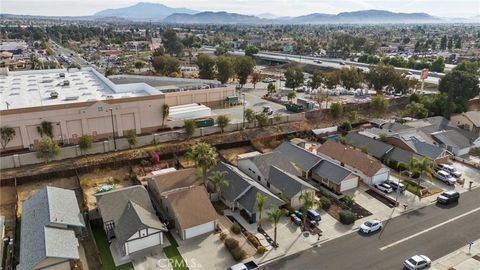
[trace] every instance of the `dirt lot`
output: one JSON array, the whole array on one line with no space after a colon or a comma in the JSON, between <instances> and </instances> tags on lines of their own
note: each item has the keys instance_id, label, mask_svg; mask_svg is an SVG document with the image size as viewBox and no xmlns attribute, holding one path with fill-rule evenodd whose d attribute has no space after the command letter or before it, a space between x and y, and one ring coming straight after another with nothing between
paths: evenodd
<instances>
[{"instance_id":1,"label":"dirt lot","mask_svg":"<svg viewBox=\"0 0 480 270\"><path fill-rule=\"evenodd\" d=\"M232 164L236 166L237 164L238 155L242 154L256 151L255 147L249 146L242 146L244 147L239 147L222 150L218 151L221 157L223 158Z\"/></svg>"},{"instance_id":2,"label":"dirt lot","mask_svg":"<svg viewBox=\"0 0 480 270\"><path fill-rule=\"evenodd\" d=\"M5 228L5 232L7 236L14 237L15 233L15 224L16 216L15 212L16 200L16 193L14 187L0 187L0 211L3 216L5 216L5 220L6 224Z\"/></svg>"},{"instance_id":3,"label":"dirt lot","mask_svg":"<svg viewBox=\"0 0 480 270\"><path fill-rule=\"evenodd\" d=\"M89 210L96 208L96 200L94 196L100 186L107 184L114 184L117 189L119 188L131 186L133 183L129 180L125 180L125 176L128 175L129 171L128 167L122 167L124 168L113 169L97 170L93 172L85 174L80 175L80 184L84 193L86 204Z\"/></svg>"}]
</instances>

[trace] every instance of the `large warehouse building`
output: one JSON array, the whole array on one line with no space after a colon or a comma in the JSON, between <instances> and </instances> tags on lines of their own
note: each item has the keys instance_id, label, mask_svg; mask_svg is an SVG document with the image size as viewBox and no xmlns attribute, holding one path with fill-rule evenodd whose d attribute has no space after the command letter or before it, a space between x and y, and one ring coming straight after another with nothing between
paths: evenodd
<instances>
[{"instance_id":1,"label":"large warehouse building","mask_svg":"<svg viewBox=\"0 0 480 270\"><path fill-rule=\"evenodd\" d=\"M221 103L227 97L235 94L235 87L224 87L217 81L196 80L141 76L117 76L112 79L115 83L105 77L94 69L87 67L80 70L41 70L10 72L6 69L0 70L0 118L2 127L8 126L14 128L16 134L13 140L8 143L7 149L32 148L41 138L38 128L43 121L49 122L52 127L53 138L65 144L74 144L82 134L90 134L97 140L110 138L115 130L116 136L123 136L126 131L133 129L139 134L152 133L162 126L162 108L165 103L172 106L194 103L199 103L212 105Z\"/></svg>"}]
</instances>

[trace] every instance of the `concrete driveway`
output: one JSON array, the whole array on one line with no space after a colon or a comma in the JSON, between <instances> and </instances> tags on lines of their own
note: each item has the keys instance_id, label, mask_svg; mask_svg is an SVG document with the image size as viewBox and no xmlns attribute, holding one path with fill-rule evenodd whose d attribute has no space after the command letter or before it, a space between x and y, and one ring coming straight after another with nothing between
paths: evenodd
<instances>
[{"instance_id":1,"label":"concrete driveway","mask_svg":"<svg viewBox=\"0 0 480 270\"><path fill-rule=\"evenodd\" d=\"M190 269L203 269L207 270L212 269L225 269L237 263L221 241L218 234L208 234L202 235L186 240L179 239L177 235L173 234L178 244L178 249Z\"/></svg>"},{"instance_id":2,"label":"concrete driveway","mask_svg":"<svg viewBox=\"0 0 480 270\"><path fill-rule=\"evenodd\" d=\"M163 251L163 246L159 246L152 248L145 252L140 251L131 255L130 258L135 270L163 269L168 270L172 269L168 259L165 255Z\"/></svg>"}]
</instances>

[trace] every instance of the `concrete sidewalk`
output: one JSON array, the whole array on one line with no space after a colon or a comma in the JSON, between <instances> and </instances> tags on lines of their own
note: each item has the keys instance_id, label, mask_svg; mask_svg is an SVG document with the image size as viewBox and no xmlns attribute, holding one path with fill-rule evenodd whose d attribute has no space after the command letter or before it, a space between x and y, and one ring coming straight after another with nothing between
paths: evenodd
<instances>
[{"instance_id":1,"label":"concrete sidewalk","mask_svg":"<svg viewBox=\"0 0 480 270\"><path fill-rule=\"evenodd\" d=\"M475 241L471 248L470 253L467 245L455 251L440 258L432 263L431 269L436 270L453 270L451 269L460 270L476 270L480 269L480 239Z\"/></svg>"}]
</instances>

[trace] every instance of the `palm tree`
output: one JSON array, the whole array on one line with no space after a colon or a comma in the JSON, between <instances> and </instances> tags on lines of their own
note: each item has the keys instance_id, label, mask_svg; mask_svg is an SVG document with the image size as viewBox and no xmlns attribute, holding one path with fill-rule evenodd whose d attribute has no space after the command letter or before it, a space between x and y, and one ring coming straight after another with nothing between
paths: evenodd
<instances>
[{"instance_id":1,"label":"palm tree","mask_svg":"<svg viewBox=\"0 0 480 270\"><path fill-rule=\"evenodd\" d=\"M214 186L214 191L218 194L220 193L221 189L225 188L229 186L230 182L226 180L225 175L226 177L227 173L226 171L214 171L208 179L210 183L212 183Z\"/></svg>"},{"instance_id":2,"label":"palm tree","mask_svg":"<svg viewBox=\"0 0 480 270\"><path fill-rule=\"evenodd\" d=\"M417 179L417 189L419 198L421 198L420 190L420 186L422 178L421 176L423 175L427 177L430 181L433 179L434 171L430 162L427 158L424 158L420 161L414 158L411 158L407 164L404 164L406 170L401 172L402 175L407 175L412 178Z\"/></svg>"},{"instance_id":3,"label":"palm tree","mask_svg":"<svg viewBox=\"0 0 480 270\"><path fill-rule=\"evenodd\" d=\"M170 108L168 104L164 104L162 108L162 126L164 126L165 119L168 117L170 112L169 113Z\"/></svg>"},{"instance_id":4,"label":"palm tree","mask_svg":"<svg viewBox=\"0 0 480 270\"><path fill-rule=\"evenodd\" d=\"M277 206L273 205L270 211L267 213L268 217L268 221L274 224L274 238L275 246L273 247L277 248L278 246L276 239L277 241L277 225L281 217L287 213L288 212L284 209L281 209Z\"/></svg>"},{"instance_id":5,"label":"palm tree","mask_svg":"<svg viewBox=\"0 0 480 270\"><path fill-rule=\"evenodd\" d=\"M257 221L259 227L261 227L262 215L263 210L265 203L266 202L268 198L267 196L263 196L261 193L257 192L256 195L256 199L257 209L259 213L259 218L258 223Z\"/></svg>"},{"instance_id":6,"label":"palm tree","mask_svg":"<svg viewBox=\"0 0 480 270\"><path fill-rule=\"evenodd\" d=\"M306 226L306 221L307 211L312 208L317 207L319 204L317 200L316 201L315 196L313 192L302 192L302 193L299 198L300 198L300 201L303 202L303 211L302 220L303 227L305 230Z\"/></svg>"},{"instance_id":7,"label":"palm tree","mask_svg":"<svg viewBox=\"0 0 480 270\"><path fill-rule=\"evenodd\" d=\"M187 158L195 162L197 168L201 169L202 175L202 179L205 186L207 189L207 171L212 168L216 164L217 160L216 159L217 155L215 151L212 146L206 143L199 143L192 147L192 148L186 155Z\"/></svg>"}]
</instances>

